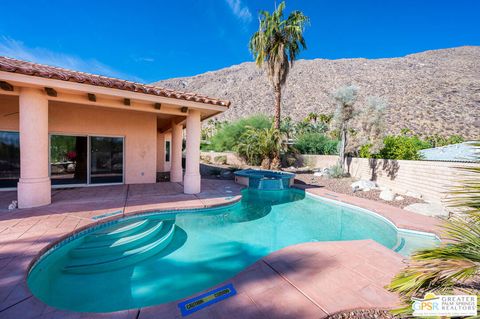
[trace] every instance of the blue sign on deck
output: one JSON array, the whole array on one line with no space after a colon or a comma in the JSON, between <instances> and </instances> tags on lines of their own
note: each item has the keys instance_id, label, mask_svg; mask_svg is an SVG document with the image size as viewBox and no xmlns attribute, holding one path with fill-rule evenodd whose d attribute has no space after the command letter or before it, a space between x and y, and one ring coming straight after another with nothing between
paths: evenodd
<instances>
[{"instance_id":1,"label":"blue sign on deck","mask_svg":"<svg viewBox=\"0 0 480 319\"><path fill-rule=\"evenodd\" d=\"M232 283L226 285L213 290L198 296L182 302L178 304L178 306L182 314L182 316L186 316L206 307L230 297L236 294L236 291Z\"/></svg>"}]
</instances>

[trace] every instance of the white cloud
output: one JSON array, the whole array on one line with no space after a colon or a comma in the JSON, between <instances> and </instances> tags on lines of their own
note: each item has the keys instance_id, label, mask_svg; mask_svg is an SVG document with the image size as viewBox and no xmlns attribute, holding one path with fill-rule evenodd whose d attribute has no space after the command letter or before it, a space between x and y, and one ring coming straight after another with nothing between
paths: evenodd
<instances>
[{"instance_id":1,"label":"white cloud","mask_svg":"<svg viewBox=\"0 0 480 319\"><path fill-rule=\"evenodd\" d=\"M155 59L151 57L133 57L133 60L136 62L155 62Z\"/></svg>"},{"instance_id":2,"label":"white cloud","mask_svg":"<svg viewBox=\"0 0 480 319\"><path fill-rule=\"evenodd\" d=\"M246 5L242 4L242 0L225 0L232 11L232 12L236 17L240 19L246 23L250 23L252 20L252 15L249 9Z\"/></svg>"},{"instance_id":3,"label":"white cloud","mask_svg":"<svg viewBox=\"0 0 480 319\"><path fill-rule=\"evenodd\" d=\"M45 48L37 47L28 47L23 42L3 36L0 36L0 56L5 56L22 60L65 68L77 71L96 74L139 82L144 82L141 78L123 73L108 66L95 59L85 59L72 55L59 52L55 52Z\"/></svg>"}]
</instances>

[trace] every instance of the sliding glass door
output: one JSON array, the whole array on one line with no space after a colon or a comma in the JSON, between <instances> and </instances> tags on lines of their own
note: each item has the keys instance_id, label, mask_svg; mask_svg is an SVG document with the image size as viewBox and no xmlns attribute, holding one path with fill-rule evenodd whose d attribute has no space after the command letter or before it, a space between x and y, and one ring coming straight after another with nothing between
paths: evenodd
<instances>
[{"instance_id":1,"label":"sliding glass door","mask_svg":"<svg viewBox=\"0 0 480 319\"><path fill-rule=\"evenodd\" d=\"M56 135L51 135L50 144L50 174L53 185L73 185L100 184L123 183L123 151L124 139L120 137L80 136Z\"/></svg>"},{"instance_id":2,"label":"sliding glass door","mask_svg":"<svg viewBox=\"0 0 480 319\"><path fill-rule=\"evenodd\" d=\"M88 174L88 141L86 136L78 136L52 135L50 142L50 168L52 185L62 185L83 184L87 184Z\"/></svg>"},{"instance_id":3,"label":"sliding glass door","mask_svg":"<svg viewBox=\"0 0 480 319\"><path fill-rule=\"evenodd\" d=\"M19 132L12 132L0 131L0 188L12 188L16 187L20 176L20 153Z\"/></svg>"},{"instance_id":4,"label":"sliding glass door","mask_svg":"<svg viewBox=\"0 0 480 319\"><path fill-rule=\"evenodd\" d=\"M90 137L90 183L94 184L115 183L123 183L123 138L115 137Z\"/></svg>"}]
</instances>

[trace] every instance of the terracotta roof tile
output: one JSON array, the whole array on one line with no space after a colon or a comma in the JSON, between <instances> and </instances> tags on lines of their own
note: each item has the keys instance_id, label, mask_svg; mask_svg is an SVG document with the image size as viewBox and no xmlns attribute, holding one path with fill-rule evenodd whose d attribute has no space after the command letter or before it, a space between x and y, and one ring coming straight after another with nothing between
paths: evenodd
<instances>
[{"instance_id":1,"label":"terracotta roof tile","mask_svg":"<svg viewBox=\"0 0 480 319\"><path fill-rule=\"evenodd\" d=\"M59 80L86 84L135 92L178 99L228 107L230 105L230 101L213 98L193 93L182 92L150 85L97 75L56 67L18 60L11 58L0 56L0 71L8 72Z\"/></svg>"}]
</instances>

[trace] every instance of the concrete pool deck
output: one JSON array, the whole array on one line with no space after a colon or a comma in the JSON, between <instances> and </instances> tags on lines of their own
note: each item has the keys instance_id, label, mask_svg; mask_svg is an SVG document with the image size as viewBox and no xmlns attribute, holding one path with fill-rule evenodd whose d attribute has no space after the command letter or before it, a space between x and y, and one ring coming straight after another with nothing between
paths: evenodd
<instances>
[{"instance_id":1,"label":"concrete pool deck","mask_svg":"<svg viewBox=\"0 0 480 319\"><path fill-rule=\"evenodd\" d=\"M230 181L212 180L202 180L202 193L195 195L184 195L180 184L170 183L127 185L54 190L52 204L44 207L11 211L0 209L0 318L182 318L176 305L178 301L157 306L110 313L80 313L64 311L50 307L39 300L30 293L25 280L29 266L38 255L53 243L81 229L100 222L91 218L102 215L115 214L100 221L116 218L139 211L210 207L239 201L242 187ZM233 282L238 291L237 295L188 316L193 318L322 318L339 311L363 308L391 308L398 303L397 297L383 288L404 265L402 256L370 240L360 241L308 243L288 247L265 257L227 282ZM399 227L438 233L438 219L414 214L383 204L336 193L320 188L309 188L307 192L366 208L385 216ZM12 192L1 192L0 197L0 207L6 207L15 196Z\"/></svg>"}]
</instances>

